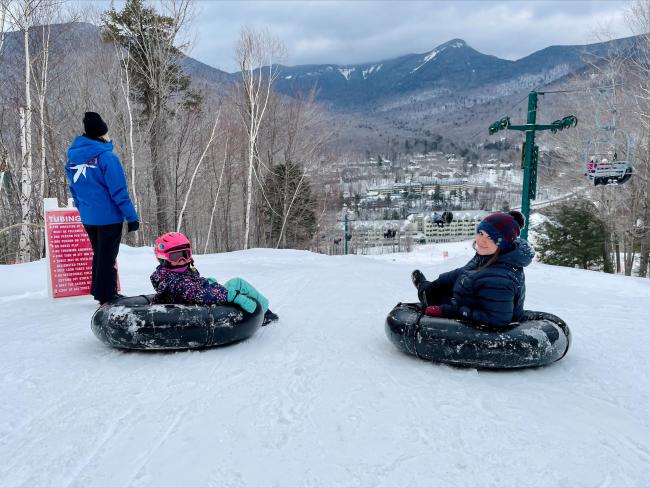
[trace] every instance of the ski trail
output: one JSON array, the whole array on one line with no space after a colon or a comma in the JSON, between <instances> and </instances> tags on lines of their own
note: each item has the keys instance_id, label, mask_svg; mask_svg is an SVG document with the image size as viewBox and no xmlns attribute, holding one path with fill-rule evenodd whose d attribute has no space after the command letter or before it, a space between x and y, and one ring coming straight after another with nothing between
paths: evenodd
<instances>
[{"instance_id":1,"label":"ski trail","mask_svg":"<svg viewBox=\"0 0 650 488\"><path fill-rule=\"evenodd\" d=\"M282 394L261 397L256 400L260 405L263 412L268 412L268 417L276 420L270 424L266 418L256 419L252 422L259 431L263 448L273 450L284 449L292 437L299 433L297 426L308 422L313 411L314 395L313 384L319 381L312 375L317 369L313 366L314 358L306 357L303 349L294 347L299 330L293 330L283 327L283 323L291 319L292 311L283 305L288 303L293 290L298 289L308 293L312 290L313 277L306 275L297 283L286 280L280 280L281 283L286 283L290 286L273 289L276 297L271 305L275 308L277 303L280 320L265 327L269 335L281 335L281 343L275 345L274 349L278 351L287 351L283 356L286 371L279 380ZM319 322L315 319L319 314L318 312L308 319L311 324ZM282 313L282 309L286 311L286 315Z\"/></svg>"},{"instance_id":2,"label":"ski trail","mask_svg":"<svg viewBox=\"0 0 650 488\"><path fill-rule=\"evenodd\" d=\"M188 411L190 407L182 407L174 416L174 417L162 434L154 444L138 456L136 460L136 466L133 470L126 483L123 484L126 486L132 486L135 481L143 477L144 473L143 471L150 460L153 453L159 449L169 438L176 429L179 424Z\"/></svg>"},{"instance_id":3,"label":"ski trail","mask_svg":"<svg viewBox=\"0 0 650 488\"><path fill-rule=\"evenodd\" d=\"M30 291L18 294L12 295L5 295L0 297L0 305L6 304L10 302L14 302L22 300L40 299L47 298L47 290L45 289L35 291Z\"/></svg>"},{"instance_id":4,"label":"ski trail","mask_svg":"<svg viewBox=\"0 0 650 488\"><path fill-rule=\"evenodd\" d=\"M95 443L93 448L89 454L84 458L79 466L74 469L74 473L65 481L61 484L64 486L71 486L78 478L81 474L90 464L101 451L104 446L111 441L126 418L130 417L134 410L133 406L124 413L112 421L109 426L104 432L99 441Z\"/></svg>"},{"instance_id":5,"label":"ski trail","mask_svg":"<svg viewBox=\"0 0 650 488\"><path fill-rule=\"evenodd\" d=\"M69 400L70 396L73 396L84 388L87 385L80 384L70 391L67 391L54 398L47 408L39 410L38 412L28 417L20 424L16 426L11 430L5 433L0 436L0 445L9 439L13 434L24 431L32 424L37 423L53 416L54 413L65 403L64 399Z\"/></svg>"},{"instance_id":6,"label":"ski trail","mask_svg":"<svg viewBox=\"0 0 650 488\"><path fill-rule=\"evenodd\" d=\"M646 465L650 466L650 448L643 445L628 435L621 436L621 438L627 445L630 449L630 451L635 453Z\"/></svg>"}]
</instances>

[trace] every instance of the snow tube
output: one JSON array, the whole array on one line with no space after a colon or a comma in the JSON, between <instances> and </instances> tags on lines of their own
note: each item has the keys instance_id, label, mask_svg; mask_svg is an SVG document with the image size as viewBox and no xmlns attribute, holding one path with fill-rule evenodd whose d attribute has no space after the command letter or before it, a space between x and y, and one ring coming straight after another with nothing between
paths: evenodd
<instances>
[{"instance_id":1,"label":"snow tube","mask_svg":"<svg viewBox=\"0 0 650 488\"><path fill-rule=\"evenodd\" d=\"M388 315L385 326L386 333L390 341L403 351L423 359L460 366L491 369L507 369L543 366L562 359L568 351L571 341L570 330L563 320L549 313L532 311L525 311L524 319L505 328L494 328L452 319L424 316L420 311L419 304L407 304L399 303Z\"/></svg>"},{"instance_id":2,"label":"snow tube","mask_svg":"<svg viewBox=\"0 0 650 488\"><path fill-rule=\"evenodd\" d=\"M151 304L153 295L132 297L125 297L100 307L92 317L91 328L97 338L107 345L118 348L148 350L164 350L198 348L223 345L237 342L252 336L261 325L263 320L262 309L260 305L251 315L238 307L229 305L215 306L182 305L170 304Z\"/></svg>"}]
</instances>

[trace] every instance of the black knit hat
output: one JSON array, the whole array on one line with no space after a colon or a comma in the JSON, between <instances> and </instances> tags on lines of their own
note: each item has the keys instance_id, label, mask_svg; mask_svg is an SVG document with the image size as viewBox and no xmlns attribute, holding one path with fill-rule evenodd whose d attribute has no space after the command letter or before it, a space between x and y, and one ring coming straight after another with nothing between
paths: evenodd
<instances>
[{"instance_id":1,"label":"black knit hat","mask_svg":"<svg viewBox=\"0 0 650 488\"><path fill-rule=\"evenodd\" d=\"M91 138L98 138L104 135L108 132L108 127L99 114L94 112L86 112L83 119L84 129L85 135Z\"/></svg>"}]
</instances>

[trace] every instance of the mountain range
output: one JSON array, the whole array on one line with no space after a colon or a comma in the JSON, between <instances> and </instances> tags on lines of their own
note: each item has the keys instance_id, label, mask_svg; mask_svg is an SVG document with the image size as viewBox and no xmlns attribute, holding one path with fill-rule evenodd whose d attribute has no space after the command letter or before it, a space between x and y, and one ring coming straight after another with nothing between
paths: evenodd
<instances>
[{"instance_id":1,"label":"mountain range","mask_svg":"<svg viewBox=\"0 0 650 488\"><path fill-rule=\"evenodd\" d=\"M607 57L611 53L634 48L636 37L584 45L550 46L515 61L507 60L479 52L461 39L453 39L425 53L405 55L381 61L347 65L327 64L287 66L278 65L279 76L275 87L281 92L288 95L309 91L316 86L318 100L337 110L383 110L400 105L399 100L425 100L451 94L457 97L472 95L492 98L490 94L504 96L520 90L544 86L582 69L590 63ZM190 74L216 81L237 80L239 73L230 74L210 67L191 58L187 58L184 65Z\"/></svg>"},{"instance_id":2,"label":"mountain range","mask_svg":"<svg viewBox=\"0 0 650 488\"><path fill-rule=\"evenodd\" d=\"M479 52L460 39L453 39L425 53L406 55L378 62L352 65L313 65L289 67L283 67L276 87L285 94L308 89L316 84L318 88L319 99L338 109L351 108L385 107L387 103L403 97L425 99L449 93L462 94L485 88L492 89L497 86L520 86L522 82L532 85L540 82L549 83L585 65L585 55L601 57L605 55L610 47L607 42L585 46L552 46L515 61L506 60Z\"/></svg>"},{"instance_id":3,"label":"mountain range","mask_svg":"<svg viewBox=\"0 0 650 488\"><path fill-rule=\"evenodd\" d=\"M446 134L458 140L473 139L478 131L482 135L489 124L509 111L511 106L533 89L561 87L575 75L582 73L591 66L603 63L614 53L619 54L635 49L639 38L630 37L583 45L553 45L514 61L482 53L470 46L463 39L453 39L424 53L410 54L380 61L356 64L321 64L290 66L278 65L278 78L275 85L279 92L290 96L316 89L316 98L322 104L347 119L345 131L392 134L407 137L415 137L428 130ZM239 73L226 73L187 57L184 66L192 76L216 83L238 80ZM354 137L348 137L350 147L355 145ZM559 102L550 100L544 103L553 105Z\"/></svg>"},{"instance_id":4,"label":"mountain range","mask_svg":"<svg viewBox=\"0 0 650 488\"><path fill-rule=\"evenodd\" d=\"M377 126L402 126L411 124L411 128L443 126L450 113L463 111L463 126L469 128L474 120L473 113L485 112L488 118L498 115L502 104L509 103L509 98L562 80L585 69L590 63L607 58L610 53L633 49L637 38L632 37L585 45L551 46L514 61L482 53L470 46L463 39L453 39L424 53L410 54L374 62L354 64L321 64L290 66L277 65L278 75L275 86L279 92L290 96L316 89L316 99L335 113L351 114L358 118L372 118ZM240 73L230 73L217 69L186 55L182 60L183 69L197 82L219 87L236 82ZM100 27L85 23L52 26L66 31L70 50L81 49L77 44L81 38L86 43L91 38L100 39ZM21 39L17 33L9 33L5 35L4 51L20 49ZM484 107L492 103L488 112L475 106Z\"/></svg>"}]
</instances>

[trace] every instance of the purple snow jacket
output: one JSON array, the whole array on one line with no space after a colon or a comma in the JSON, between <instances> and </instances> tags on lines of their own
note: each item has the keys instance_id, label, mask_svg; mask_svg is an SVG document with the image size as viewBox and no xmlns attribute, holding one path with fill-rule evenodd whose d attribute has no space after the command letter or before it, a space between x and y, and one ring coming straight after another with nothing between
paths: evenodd
<instances>
[{"instance_id":1,"label":"purple snow jacket","mask_svg":"<svg viewBox=\"0 0 650 488\"><path fill-rule=\"evenodd\" d=\"M176 272L159 265L150 277L151 282L156 292L153 302L159 304L211 305L219 305L227 302L228 290L218 283L210 284L207 279L200 276L198 271L190 265L184 272Z\"/></svg>"}]
</instances>

